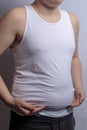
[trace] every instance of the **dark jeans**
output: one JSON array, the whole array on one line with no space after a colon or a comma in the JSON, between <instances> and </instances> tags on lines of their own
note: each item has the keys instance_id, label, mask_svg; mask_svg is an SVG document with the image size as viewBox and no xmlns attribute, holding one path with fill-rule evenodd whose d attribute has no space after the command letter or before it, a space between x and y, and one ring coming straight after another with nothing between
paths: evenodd
<instances>
[{"instance_id":1,"label":"dark jeans","mask_svg":"<svg viewBox=\"0 0 87 130\"><path fill-rule=\"evenodd\" d=\"M10 126L9 130L74 130L75 123L73 115L73 113L70 114L66 116L57 118L50 117L38 115L26 116L21 116L15 113L16 112L11 112Z\"/></svg>"}]
</instances>

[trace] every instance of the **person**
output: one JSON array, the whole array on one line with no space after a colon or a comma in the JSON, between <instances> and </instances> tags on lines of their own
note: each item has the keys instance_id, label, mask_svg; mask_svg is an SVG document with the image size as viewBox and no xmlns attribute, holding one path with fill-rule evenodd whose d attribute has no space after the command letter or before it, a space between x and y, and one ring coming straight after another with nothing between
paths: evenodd
<instances>
[{"instance_id":1,"label":"person","mask_svg":"<svg viewBox=\"0 0 87 130\"><path fill-rule=\"evenodd\" d=\"M0 55L8 48L12 50L14 61L14 68L15 68L12 86L12 93L9 92L2 78L0 76L0 97L11 109L11 114L10 125L9 130L69 130L74 130L75 122L73 115L73 108L80 105L84 101L85 97L83 85L82 80L82 72L80 60L78 54L78 46L79 24L78 17L73 14L59 8L59 6L62 2L62 0L36 0L30 5L25 5L22 7L18 7L11 10L0 20Z\"/></svg>"}]
</instances>

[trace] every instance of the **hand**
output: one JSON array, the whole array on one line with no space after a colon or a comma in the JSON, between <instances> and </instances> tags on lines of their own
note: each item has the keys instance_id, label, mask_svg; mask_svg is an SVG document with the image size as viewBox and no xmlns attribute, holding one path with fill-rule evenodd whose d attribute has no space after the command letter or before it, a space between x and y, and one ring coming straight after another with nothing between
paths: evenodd
<instances>
[{"instance_id":1,"label":"hand","mask_svg":"<svg viewBox=\"0 0 87 130\"><path fill-rule=\"evenodd\" d=\"M78 88L76 89L75 89L74 93L74 97L72 102L71 105L73 107L80 106L78 105L82 104L85 98L85 94L83 88Z\"/></svg>"},{"instance_id":2,"label":"hand","mask_svg":"<svg viewBox=\"0 0 87 130\"><path fill-rule=\"evenodd\" d=\"M10 107L14 110L12 111L15 111L20 114L23 115L27 115L35 113L40 111L46 107L42 105L40 106L34 106L34 103L29 103L19 98L13 98L13 100L11 104L10 103Z\"/></svg>"}]
</instances>

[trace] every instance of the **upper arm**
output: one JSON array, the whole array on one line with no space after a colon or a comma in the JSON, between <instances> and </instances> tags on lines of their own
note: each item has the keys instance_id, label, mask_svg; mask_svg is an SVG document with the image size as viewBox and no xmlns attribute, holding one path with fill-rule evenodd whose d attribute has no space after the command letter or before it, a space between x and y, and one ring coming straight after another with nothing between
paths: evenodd
<instances>
[{"instance_id":1,"label":"upper arm","mask_svg":"<svg viewBox=\"0 0 87 130\"><path fill-rule=\"evenodd\" d=\"M70 16L73 29L75 38L75 51L73 57L79 56L78 55L78 44L79 30L79 22L77 16L76 16L71 13L69 13Z\"/></svg>"},{"instance_id":2,"label":"upper arm","mask_svg":"<svg viewBox=\"0 0 87 130\"><path fill-rule=\"evenodd\" d=\"M21 19L20 16L21 18L20 11L21 13L20 9L16 8L18 9L13 9L6 14L0 21L0 54L2 54L8 47L12 45L15 39L18 32L19 32L20 20Z\"/></svg>"}]
</instances>

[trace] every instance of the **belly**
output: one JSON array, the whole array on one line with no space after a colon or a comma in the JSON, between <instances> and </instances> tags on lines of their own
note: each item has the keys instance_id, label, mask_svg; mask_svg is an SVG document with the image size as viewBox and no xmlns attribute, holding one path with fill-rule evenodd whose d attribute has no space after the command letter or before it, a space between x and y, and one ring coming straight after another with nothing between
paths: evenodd
<instances>
[{"instance_id":1,"label":"belly","mask_svg":"<svg viewBox=\"0 0 87 130\"><path fill-rule=\"evenodd\" d=\"M35 88L31 87L29 90L29 85L26 90L24 88L26 88L22 86L21 90L20 88L19 90L20 87L18 87L14 88L12 93L13 95L13 96L17 97L22 98L22 99L34 104L34 105L38 105L37 106L42 104L49 107L58 107L56 108L66 107L71 104L71 103L73 99L74 91L73 87L69 86L70 87L66 86L59 89L53 90L54 91L50 90L52 91L42 89L35 87L37 88L33 87ZM44 86L43 87L44 89Z\"/></svg>"}]
</instances>

